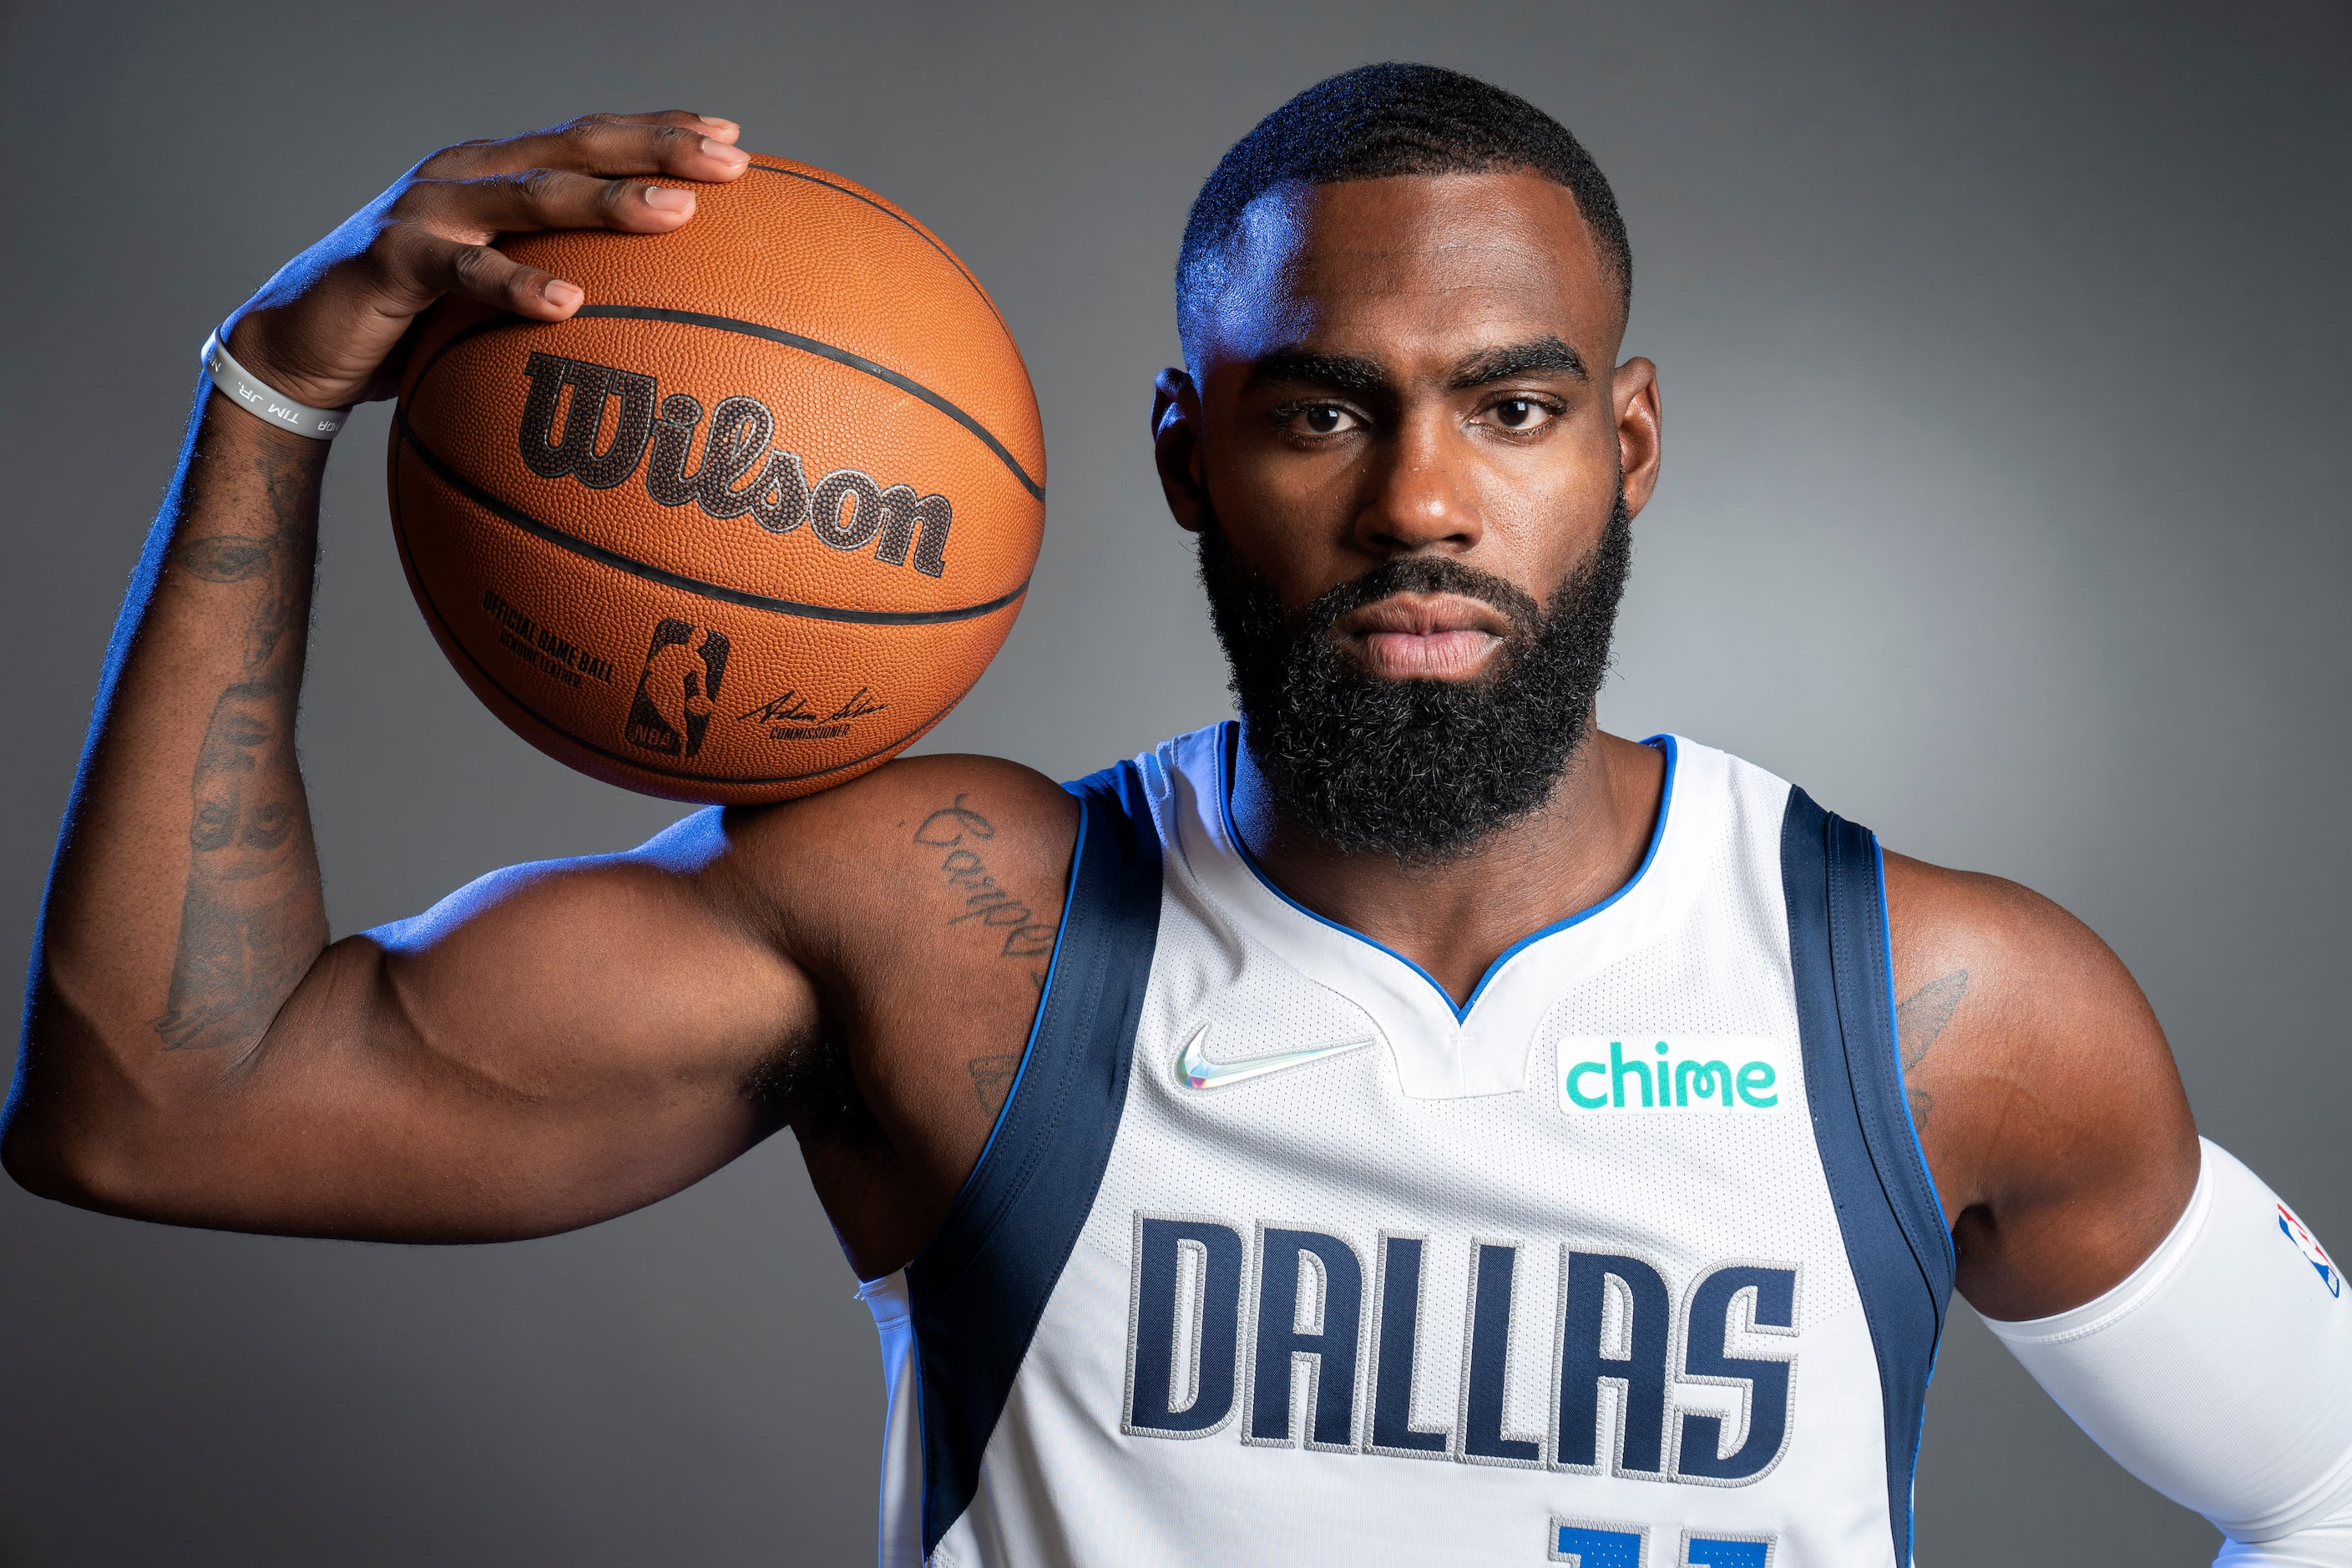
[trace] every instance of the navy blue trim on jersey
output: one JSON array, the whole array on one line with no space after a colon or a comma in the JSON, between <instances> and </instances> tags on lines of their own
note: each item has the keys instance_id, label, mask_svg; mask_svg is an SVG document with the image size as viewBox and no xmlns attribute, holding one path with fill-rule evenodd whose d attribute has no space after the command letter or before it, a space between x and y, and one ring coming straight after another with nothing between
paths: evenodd
<instances>
[{"instance_id":1,"label":"navy blue trim on jersey","mask_svg":"<svg viewBox=\"0 0 2352 1568\"><path fill-rule=\"evenodd\" d=\"M1081 820L1066 905L1044 995L1018 1073L989 1142L939 1231L908 1268L924 1477L921 1527L926 1558L967 1508L975 1491L982 1458L1050 1296L1093 1205L1121 1119L1137 1027L1155 949L1161 890L1160 847L1138 770L1129 762L1066 786L1081 802Z\"/></svg>"},{"instance_id":2,"label":"navy blue trim on jersey","mask_svg":"<svg viewBox=\"0 0 2352 1568\"><path fill-rule=\"evenodd\" d=\"M1781 829L1781 863L1807 1096L1821 1158L1875 1352L1881 1391L1894 1563L1905 1568L1912 1562L1912 1488L1925 1403L1956 1268L1952 1245L1906 1100L1895 1033L1882 864L1874 835L1819 807L1801 789L1791 788Z\"/></svg>"},{"instance_id":3,"label":"navy blue trim on jersey","mask_svg":"<svg viewBox=\"0 0 2352 1568\"><path fill-rule=\"evenodd\" d=\"M1267 890L1303 916L1367 945L1398 962L1431 986L1459 1022L1465 1023L1487 985L1523 949L1597 915L1622 899L1642 879L1654 862L1665 832L1677 770L1675 738L1668 733L1653 736L1640 743L1662 750L1665 763L1661 798L1643 857L1631 877L1606 898L1515 942L1489 964L1466 1000L1457 1005L1445 987L1412 959L1348 926L1309 910L1285 892L1263 869L1239 832L1233 815L1232 796L1240 745L1240 724L1231 720L1220 727L1220 808L1227 837L1244 864Z\"/></svg>"}]
</instances>

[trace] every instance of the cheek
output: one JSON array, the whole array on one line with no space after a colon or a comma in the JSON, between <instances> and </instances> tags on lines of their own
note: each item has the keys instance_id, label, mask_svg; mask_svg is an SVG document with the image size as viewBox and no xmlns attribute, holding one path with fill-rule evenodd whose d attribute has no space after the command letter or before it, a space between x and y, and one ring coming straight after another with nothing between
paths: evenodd
<instances>
[{"instance_id":1,"label":"cheek","mask_svg":"<svg viewBox=\"0 0 2352 1568\"><path fill-rule=\"evenodd\" d=\"M1364 561L1352 548L1352 521L1358 510L1354 477L1344 464L1332 468L1320 455L1298 462L1299 454L1285 451L1289 461L1234 461L1210 475L1209 498L1214 522L1240 561L1274 587L1286 605L1296 606L1364 568Z\"/></svg>"},{"instance_id":2,"label":"cheek","mask_svg":"<svg viewBox=\"0 0 2352 1568\"><path fill-rule=\"evenodd\" d=\"M1321 449L1303 449L1269 430L1224 441L1222 451L1213 448L1208 471L1211 492L1221 516L1272 529L1297 529L1341 523L1358 509L1370 458L1360 443L1339 442Z\"/></svg>"},{"instance_id":3,"label":"cheek","mask_svg":"<svg viewBox=\"0 0 2352 1568\"><path fill-rule=\"evenodd\" d=\"M1564 430L1559 439L1496 456L1476 466L1473 491L1481 523L1481 549L1473 554L1488 556L1487 567L1521 583L1539 596L1587 556L1607 529L1620 488L1613 447L1598 455L1568 438L1571 433Z\"/></svg>"}]
</instances>

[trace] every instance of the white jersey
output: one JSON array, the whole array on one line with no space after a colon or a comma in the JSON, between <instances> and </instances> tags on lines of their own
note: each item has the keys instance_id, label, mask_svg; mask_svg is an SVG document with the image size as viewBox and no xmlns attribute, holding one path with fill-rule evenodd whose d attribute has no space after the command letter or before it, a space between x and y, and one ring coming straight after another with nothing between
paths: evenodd
<instances>
[{"instance_id":1,"label":"white jersey","mask_svg":"<svg viewBox=\"0 0 2352 1568\"><path fill-rule=\"evenodd\" d=\"M988 1146L939 1235L906 1271L866 1287L882 1332L890 1403L880 1542L885 1565L1580 1563L1586 1568L1851 1568L1910 1563L1912 1466L1954 1258L1901 1091L1877 844L1769 773L1714 750L1664 737L1665 793L1644 862L1616 895L1511 947L1461 1007L1411 961L1293 902L1259 870L1234 830L1228 801L1239 733L1228 723L1071 785L1086 807L1061 937L1021 1072Z\"/></svg>"}]
</instances>

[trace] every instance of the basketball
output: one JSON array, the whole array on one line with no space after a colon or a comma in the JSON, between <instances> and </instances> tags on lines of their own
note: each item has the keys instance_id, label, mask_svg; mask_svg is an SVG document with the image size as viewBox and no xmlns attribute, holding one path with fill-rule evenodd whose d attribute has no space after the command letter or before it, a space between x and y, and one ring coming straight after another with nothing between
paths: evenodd
<instances>
[{"instance_id":1,"label":"basketball","mask_svg":"<svg viewBox=\"0 0 2352 1568\"><path fill-rule=\"evenodd\" d=\"M683 801L746 805L807 795L876 768L925 733L971 689L1016 617L1042 540L1045 468L1041 424L1020 351L983 288L939 238L885 198L819 168L758 156L734 183L697 187L697 216L671 235L551 232L502 238L508 255L581 285L587 300L572 319L551 325L446 300L424 321L404 372L389 449L391 516L408 583L438 644L472 690L524 740L580 771L626 788Z\"/></svg>"}]
</instances>

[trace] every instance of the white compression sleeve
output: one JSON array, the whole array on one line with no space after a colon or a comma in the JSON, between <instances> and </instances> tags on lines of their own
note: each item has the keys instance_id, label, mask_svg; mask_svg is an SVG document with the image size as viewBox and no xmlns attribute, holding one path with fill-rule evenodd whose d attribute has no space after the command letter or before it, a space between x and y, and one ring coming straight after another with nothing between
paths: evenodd
<instances>
[{"instance_id":1,"label":"white compression sleeve","mask_svg":"<svg viewBox=\"0 0 2352 1568\"><path fill-rule=\"evenodd\" d=\"M2230 1568L2342 1568L2352 1563L2352 1301L2342 1298L2342 1278L2302 1225L2259 1177L2218 1145L2204 1141L2197 1189L2170 1235L2128 1279L2098 1299L2062 1314L2027 1321L1984 1321L2063 1410L2127 1470L2162 1494L2205 1515L2229 1537L2216 1563Z\"/></svg>"}]
</instances>

